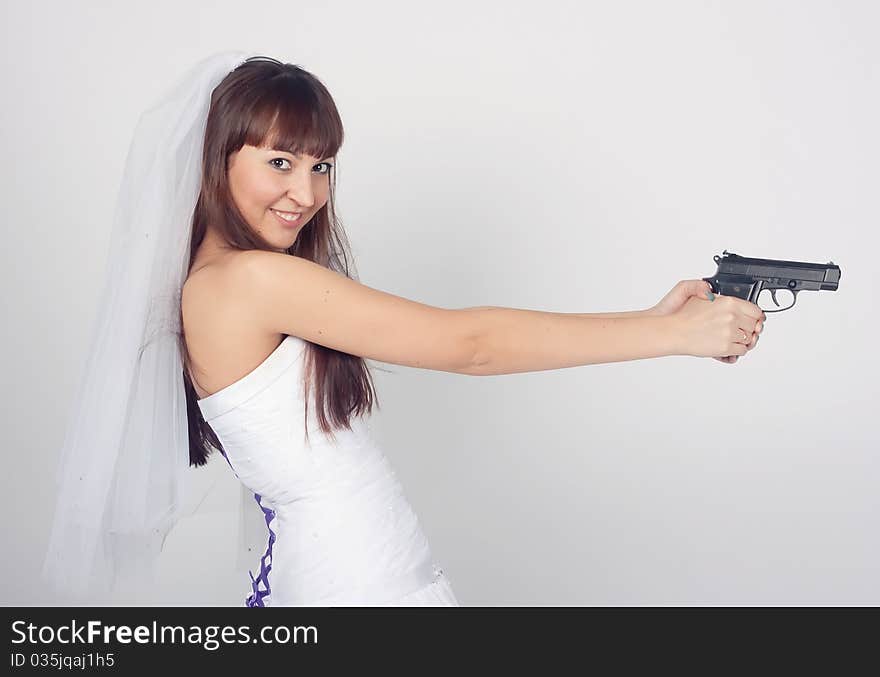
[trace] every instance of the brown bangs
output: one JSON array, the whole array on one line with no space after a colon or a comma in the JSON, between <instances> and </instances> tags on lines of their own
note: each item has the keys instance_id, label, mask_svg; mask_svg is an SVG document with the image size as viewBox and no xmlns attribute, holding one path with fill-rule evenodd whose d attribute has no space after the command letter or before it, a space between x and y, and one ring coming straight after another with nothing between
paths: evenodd
<instances>
[{"instance_id":1,"label":"brown bangs","mask_svg":"<svg viewBox=\"0 0 880 677\"><path fill-rule=\"evenodd\" d=\"M320 95L301 80L288 77L278 77L255 103L252 113L247 117L248 124L244 132L244 143L258 147L282 150L297 156L303 154L322 159L335 156L343 143L344 132L333 102L322 101Z\"/></svg>"}]
</instances>

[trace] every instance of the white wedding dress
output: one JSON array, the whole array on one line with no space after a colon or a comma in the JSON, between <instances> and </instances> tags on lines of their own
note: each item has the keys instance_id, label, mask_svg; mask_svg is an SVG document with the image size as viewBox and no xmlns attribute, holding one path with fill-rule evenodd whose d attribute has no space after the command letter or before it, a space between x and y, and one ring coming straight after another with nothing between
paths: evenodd
<instances>
[{"instance_id":1,"label":"white wedding dress","mask_svg":"<svg viewBox=\"0 0 880 677\"><path fill-rule=\"evenodd\" d=\"M267 526L267 548L251 575L251 591L246 600L247 606L334 605L460 606L447 578L435 561L420 525L385 455L372 439L368 421L359 417L351 417L352 430L335 430L336 444L319 429L314 410L314 393L309 400L309 444L304 440L303 359L307 341L288 335L258 367L234 383L198 401L203 416L220 440L230 467L263 511Z\"/></svg>"}]
</instances>

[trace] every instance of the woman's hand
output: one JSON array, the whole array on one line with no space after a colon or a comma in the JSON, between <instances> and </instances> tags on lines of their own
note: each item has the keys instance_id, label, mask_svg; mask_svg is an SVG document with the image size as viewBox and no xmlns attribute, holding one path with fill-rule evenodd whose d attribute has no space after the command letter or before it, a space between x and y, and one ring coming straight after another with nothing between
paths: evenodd
<instances>
[{"instance_id":1,"label":"woman's hand","mask_svg":"<svg viewBox=\"0 0 880 677\"><path fill-rule=\"evenodd\" d=\"M698 280L682 280L659 302L653 307L645 311L645 315L660 316L669 315L680 310L689 299L695 296L703 298L709 298L706 293L711 292L711 287L706 281ZM749 351L757 345L758 336L762 331L765 317L758 322L747 347ZM732 364L738 360L737 355L712 358L725 363Z\"/></svg>"}]
</instances>

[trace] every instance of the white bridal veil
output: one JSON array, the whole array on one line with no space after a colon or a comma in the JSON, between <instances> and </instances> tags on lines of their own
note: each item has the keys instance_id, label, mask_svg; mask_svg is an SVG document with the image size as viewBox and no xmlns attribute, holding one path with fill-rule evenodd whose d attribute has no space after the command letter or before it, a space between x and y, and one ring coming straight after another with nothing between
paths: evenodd
<instances>
[{"instance_id":1,"label":"white bridal veil","mask_svg":"<svg viewBox=\"0 0 880 677\"><path fill-rule=\"evenodd\" d=\"M180 329L180 295L189 262L192 215L200 191L203 143L212 92L225 76L254 54L231 51L215 54L194 66L140 117L130 145L114 213L104 284L86 360L82 367L70 413L56 477L57 504L41 576L62 593L84 598L102 598L114 590L138 591L146 596L155 581L157 560L169 531L186 512L188 476L203 469L190 469L186 401L177 333ZM242 487L242 499L230 506L230 516L239 526L239 563L264 528L252 495Z\"/></svg>"}]
</instances>

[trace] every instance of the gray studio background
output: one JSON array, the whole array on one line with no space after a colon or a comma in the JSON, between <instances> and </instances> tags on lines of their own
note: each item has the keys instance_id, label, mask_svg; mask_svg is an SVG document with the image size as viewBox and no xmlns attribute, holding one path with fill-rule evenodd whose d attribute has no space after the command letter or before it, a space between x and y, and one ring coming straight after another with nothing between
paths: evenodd
<instances>
[{"instance_id":1,"label":"gray studio background","mask_svg":"<svg viewBox=\"0 0 880 677\"><path fill-rule=\"evenodd\" d=\"M373 425L461 602L466 605L745 604L880 603L878 403L877 313L880 152L878 74L880 10L872 2L455 2L380 2L4 3L2 109L4 431L2 604L55 604L37 581L54 505L53 478L77 376L96 311L114 203L127 147L140 112L197 60L222 49L251 49L304 66L329 86L346 125L346 139L337 163L337 209L351 239L361 283L447 309L489 305L578 313L636 310L652 306L680 280L710 276L723 249L749 256L837 263L843 270L838 293L801 293L794 310L770 316L757 348L732 366L709 359L673 357L481 378L381 364L374 372L381 405ZM162 566L164 604L242 604L251 580L231 565L236 533L223 511L238 495L236 480L217 453L192 482L207 493L205 514L183 521L170 536Z\"/></svg>"}]
</instances>

